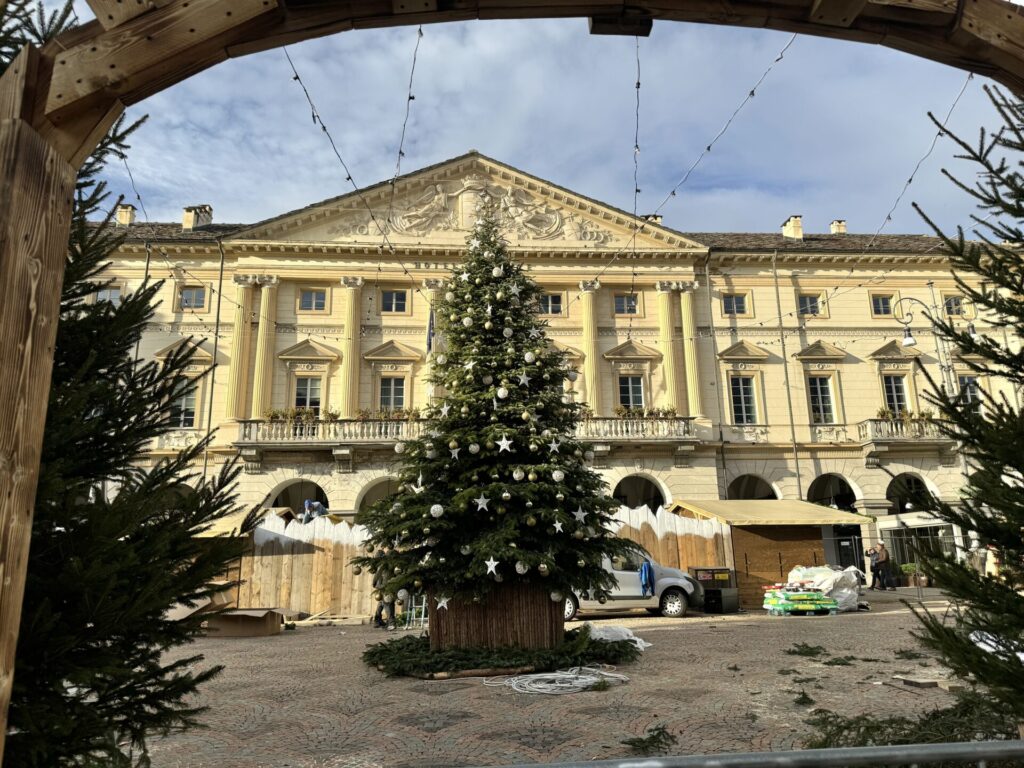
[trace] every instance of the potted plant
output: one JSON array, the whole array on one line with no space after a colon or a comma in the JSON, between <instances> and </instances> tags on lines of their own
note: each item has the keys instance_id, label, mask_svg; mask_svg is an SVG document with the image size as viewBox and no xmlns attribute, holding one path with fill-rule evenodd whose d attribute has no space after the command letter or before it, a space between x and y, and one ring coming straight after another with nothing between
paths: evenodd
<instances>
[{"instance_id":1,"label":"potted plant","mask_svg":"<svg viewBox=\"0 0 1024 768\"><path fill-rule=\"evenodd\" d=\"M340 419L340 415L338 411L331 409L325 409L321 411L321 417L324 421L332 423L336 422Z\"/></svg>"},{"instance_id":2,"label":"potted plant","mask_svg":"<svg viewBox=\"0 0 1024 768\"><path fill-rule=\"evenodd\" d=\"M895 415L892 410L887 407L880 407L876 413L876 418L889 421L895 421Z\"/></svg>"},{"instance_id":3,"label":"potted plant","mask_svg":"<svg viewBox=\"0 0 1024 768\"><path fill-rule=\"evenodd\" d=\"M924 587L929 586L928 577L923 573L919 572L918 566L914 563L905 563L900 565L900 570L902 574L905 585L911 587L919 586Z\"/></svg>"}]
</instances>

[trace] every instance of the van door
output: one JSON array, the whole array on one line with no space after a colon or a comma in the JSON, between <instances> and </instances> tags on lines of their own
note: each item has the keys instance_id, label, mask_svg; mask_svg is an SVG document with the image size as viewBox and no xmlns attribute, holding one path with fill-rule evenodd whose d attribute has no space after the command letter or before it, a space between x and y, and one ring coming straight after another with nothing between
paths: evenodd
<instances>
[{"instance_id":1,"label":"van door","mask_svg":"<svg viewBox=\"0 0 1024 768\"><path fill-rule=\"evenodd\" d=\"M639 573L642 559L633 552L626 555L618 555L611 559L610 564L611 571L617 582L617 587L611 591L611 600L620 601L637 601L642 599L642 593Z\"/></svg>"}]
</instances>

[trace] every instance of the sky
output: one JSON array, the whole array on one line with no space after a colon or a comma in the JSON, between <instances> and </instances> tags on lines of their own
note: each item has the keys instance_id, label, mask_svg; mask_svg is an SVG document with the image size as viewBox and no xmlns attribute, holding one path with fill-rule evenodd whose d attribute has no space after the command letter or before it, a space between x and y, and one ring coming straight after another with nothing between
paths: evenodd
<instances>
[{"instance_id":1,"label":"sky","mask_svg":"<svg viewBox=\"0 0 1024 768\"><path fill-rule=\"evenodd\" d=\"M805 232L826 232L832 219L846 219L850 232L929 232L910 204L914 200L945 228L968 224L973 202L939 174L943 166L970 180L975 169L956 159L950 141L940 140L887 224L885 217L936 133L926 113L944 116L966 82L967 73L882 47L799 36L688 180L661 210L666 225L682 231L777 231L789 214L802 214ZM467 22L424 26L418 53L402 168L405 173L474 150L584 195L632 211L637 51L634 37L589 36L586 19ZM352 190L311 112L282 52L278 49L223 63L128 109L128 118L150 117L134 138L128 160L150 221L180 221L182 206L210 203L216 222L254 222ZM639 213L653 212L779 54L791 35L770 31L657 22L650 37L640 39ZM292 46L288 49L357 184L368 187L394 174L417 31L415 27L345 33ZM948 124L958 133L971 138L995 117L982 88L987 79L976 76L969 83ZM113 191L134 198L123 166L113 164L106 173ZM92 16L81 1L80 18Z\"/></svg>"}]
</instances>

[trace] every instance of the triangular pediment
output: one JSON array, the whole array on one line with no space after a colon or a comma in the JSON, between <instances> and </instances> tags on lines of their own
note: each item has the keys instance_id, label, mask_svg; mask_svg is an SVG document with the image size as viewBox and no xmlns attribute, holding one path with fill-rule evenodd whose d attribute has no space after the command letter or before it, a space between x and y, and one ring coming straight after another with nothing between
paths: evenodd
<instances>
[{"instance_id":1,"label":"triangular pediment","mask_svg":"<svg viewBox=\"0 0 1024 768\"><path fill-rule=\"evenodd\" d=\"M568 361L573 362L577 362L583 360L584 356L582 352L575 348L557 341L549 340L549 345L556 350L563 353Z\"/></svg>"},{"instance_id":2,"label":"triangular pediment","mask_svg":"<svg viewBox=\"0 0 1024 768\"><path fill-rule=\"evenodd\" d=\"M621 359L649 359L660 360L662 355L658 350L640 343L632 339L630 339L625 342L615 347L604 354L605 358L610 360Z\"/></svg>"},{"instance_id":3,"label":"triangular pediment","mask_svg":"<svg viewBox=\"0 0 1024 768\"><path fill-rule=\"evenodd\" d=\"M336 360L340 358L340 354L335 350L328 346L310 339L306 339L284 350L278 354L278 358L282 360Z\"/></svg>"},{"instance_id":4,"label":"triangular pediment","mask_svg":"<svg viewBox=\"0 0 1024 768\"><path fill-rule=\"evenodd\" d=\"M767 360L770 356L769 352L762 348L744 339L742 339L737 342L726 349L719 353L719 358L725 360L738 360L736 361L749 360L760 361Z\"/></svg>"},{"instance_id":5,"label":"triangular pediment","mask_svg":"<svg viewBox=\"0 0 1024 768\"><path fill-rule=\"evenodd\" d=\"M213 358L212 354L203 348L201 344L187 338L183 338L175 341L154 354L154 358L161 361L165 360L181 348L185 347L195 349L192 359L192 365L199 364L209 364L213 362Z\"/></svg>"},{"instance_id":6,"label":"triangular pediment","mask_svg":"<svg viewBox=\"0 0 1024 768\"><path fill-rule=\"evenodd\" d=\"M817 340L793 355L796 359L812 361L819 360L841 360L845 358L847 353L838 347L823 340Z\"/></svg>"},{"instance_id":7,"label":"triangular pediment","mask_svg":"<svg viewBox=\"0 0 1024 768\"><path fill-rule=\"evenodd\" d=\"M423 353L407 345L394 341L388 341L368 351L363 355L364 359L370 361L390 361L413 362L418 361L423 359Z\"/></svg>"},{"instance_id":8,"label":"triangular pediment","mask_svg":"<svg viewBox=\"0 0 1024 768\"><path fill-rule=\"evenodd\" d=\"M583 196L473 151L467 154L385 182L266 220L237 233L234 238L280 242L345 243L380 246L386 242L396 247L444 246L462 248L482 209L488 206L497 212L503 226L503 235L513 248L545 250L579 249L601 251L631 247L635 221L641 225L635 241L637 250L705 253L707 248L664 226Z\"/></svg>"},{"instance_id":9,"label":"triangular pediment","mask_svg":"<svg viewBox=\"0 0 1024 768\"><path fill-rule=\"evenodd\" d=\"M903 346L901 342L897 340L892 340L881 347L869 355L870 359L881 360L906 360L915 358L920 356L921 352L915 347Z\"/></svg>"}]
</instances>

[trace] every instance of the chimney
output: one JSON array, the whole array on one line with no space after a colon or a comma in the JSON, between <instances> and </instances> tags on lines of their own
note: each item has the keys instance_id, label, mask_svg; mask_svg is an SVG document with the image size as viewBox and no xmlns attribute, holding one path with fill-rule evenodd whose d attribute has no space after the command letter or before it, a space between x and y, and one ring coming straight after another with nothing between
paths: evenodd
<instances>
[{"instance_id":1,"label":"chimney","mask_svg":"<svg viewBox=\"0 0 1024 768\"><path fill-rule=\"evenodd\" d=\"M830 227L830 233L834 235L840 235L847 234L847 226L845 220L836 219L831 222Z\"/></svg>"},{"instance_id":2,"label":"chimney","mask_svg":"<svg viewBox=\"0 0 1024 768\"><path fill-rule=\"evenodd\" d=\"M182 227L183 231L188 231L210 225L212 222L212 206L204 204L203 205L189 206L183 209Z\"/></svg>"},{"instance_id":3,"label":"chimney","mask_svg":"<svg viewBox=\"0 0 1024 768\"><path fill-rule=\"evenodd\" d=\"M662 214L648 214L641 217L646 221L656 224L661 224L663 220Z\"/></svg>"},{"instance_id":4,"label":"chimney","mask_svg":"<svg viewBox=\"0 0 1024 768\"><path fill-rule=\"evenodd\" d=\"M802 215L792 215L782 224L782 237L803 240L802 219Z\"/></svg>"},{"instance_id":5,"label":"chimney","mask_svg":"<svg viewBox=\"0 0 1024 768\"><path fill-rule=\"evenodd\" d=\"M119 227L128 227L135 222L135 215L136 209L134 205L130 204L119 204L116 209L115 216L116 225Z\"/></svg>"}]
</instances>

